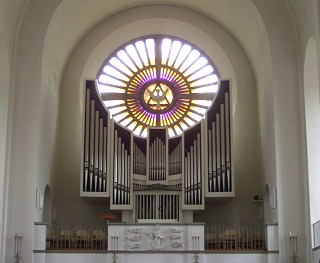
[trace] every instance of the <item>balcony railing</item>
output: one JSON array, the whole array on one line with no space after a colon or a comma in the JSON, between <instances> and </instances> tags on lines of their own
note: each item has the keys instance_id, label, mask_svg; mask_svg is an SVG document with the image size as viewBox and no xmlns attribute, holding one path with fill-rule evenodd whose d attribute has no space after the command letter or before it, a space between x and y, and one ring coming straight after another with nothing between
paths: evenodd
<instances>
[{"instance_id":1,"label":"balcony railing","mask_svg":"<svg viewBox=\"0 0 320 263\"><path fill-rule=\"evenodd\" d=\"M258 251L265 250L265 241L264 228L252 227L205 227L205 250L210 251L218 250L225 251ZM52 226L47 228L46 241L46 250L107 250L107 242L108 238L107 227L70 227Z\"/></svg>"},{"instance_id":2,"label":"balcony railing","mask_svg":"<svg viewBox=\"0 0 320 263\"><path fill-rule=\"evenodd\" d=\"M205 227L205 250L227 250L246 251L250 251L265 250L265 241L264 228L254 227Z\"/></svg>"},{"instance_id":3,"label":"balcony railing","mask_svg":"<svg viewBox=\"0 0 320 263\"><path fill-rule=\"evenodd\" d=\"M67 227L53 226L47 228L46 243L46 249L49 250L107 250L107 227Z\"/></svg>"}]
</instances>

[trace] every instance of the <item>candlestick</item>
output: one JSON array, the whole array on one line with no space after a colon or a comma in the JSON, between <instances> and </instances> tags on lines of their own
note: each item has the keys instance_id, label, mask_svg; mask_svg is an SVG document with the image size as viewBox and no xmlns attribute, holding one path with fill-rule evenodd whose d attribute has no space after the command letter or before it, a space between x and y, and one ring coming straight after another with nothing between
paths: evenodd
<instances>
[{"instance_id":1,"label":"candlestick","mask_svg":"<svg viewBox=\"0 0 320 263\"><path fill-rule=\"evenodd\" d=\"M16 234L15 237L15 244L14 251L15 257L14 255L15 263L19 263L22 257L21 254L21 244L22 236Z\"/></svg>"},{"instance_id":2,"label":"candlestick","mask_svg":"<svg viewBox=\"0 0 320 263\"><path fill-rule=\"evenodd\" d=\"M297 251L298 253L297 244L297 236L294 232L290 232L289 241L290 239L290 247L291 253L290 258L292 263L296 263L297 257Z\"/></svg>"}]
</instances>

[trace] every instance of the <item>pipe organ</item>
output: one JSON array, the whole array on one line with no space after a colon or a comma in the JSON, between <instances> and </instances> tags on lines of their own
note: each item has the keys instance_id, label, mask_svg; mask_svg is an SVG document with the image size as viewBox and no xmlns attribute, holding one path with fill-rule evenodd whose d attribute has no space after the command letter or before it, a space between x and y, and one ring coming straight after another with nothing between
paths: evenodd
<instances>
[{"instance_id":1,"label":"pipe organ","mask_svg":"<svg viewBox=\"0 0 320 263\"><path fill-rule=\"evenodd\" d=\"M229 81L221 81L218 93L211 107L206 113L205 118L191 128L184 130L181 135L169 138L168 133L168 127L148 127L148 136L144 138L135 134L113 122L110 115L101 102L95 87L95 82L87 81L85 97L84 132L84 150L83 173L81 177L81 196L88 197L110 197L111 209L132 210L136 222L147 220L174 220L178 222L182 222L183 211L204 209L206 198L234 197L234 181L232 173L231 134L231 121ZM139 125L137 122L131 125Z\"/></svg>"}]
</instances>

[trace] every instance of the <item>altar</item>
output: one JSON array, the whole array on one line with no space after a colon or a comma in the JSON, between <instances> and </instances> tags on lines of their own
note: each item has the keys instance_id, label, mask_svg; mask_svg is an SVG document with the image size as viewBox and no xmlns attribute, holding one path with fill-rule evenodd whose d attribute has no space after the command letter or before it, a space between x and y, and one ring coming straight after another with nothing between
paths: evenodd
<instances>
[{"instance_id":1,"label":"altar","mask_svg":"<svg viewBox=\"0 0 320 263\"><path fill-rule=\"evenodd\" d=\"M108 250L113 251L169 251L204 251L204 223L181 224L166 222L150 222L146 223L138 223L134 224L120 223L108 223Z\"/></svg>"}]
</instances>

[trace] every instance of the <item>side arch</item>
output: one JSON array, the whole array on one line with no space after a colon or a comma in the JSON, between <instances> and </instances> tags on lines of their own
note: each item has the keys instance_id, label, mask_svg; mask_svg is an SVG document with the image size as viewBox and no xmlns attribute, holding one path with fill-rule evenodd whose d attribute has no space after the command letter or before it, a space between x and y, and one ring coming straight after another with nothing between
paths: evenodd
<instances>
[{"instance_id":1,"label":"side arch","mask_svg":"<svg viewBox=\"0 0 320 263\"><path fill-rule=\"evenodd\" d=\"M52 211L53 207L52 205L51 190L49 186L47 185L45 189L44 196L43 216L43 222L45 222L49 225L52 225Z\"/></svg>"}]
</instances>

